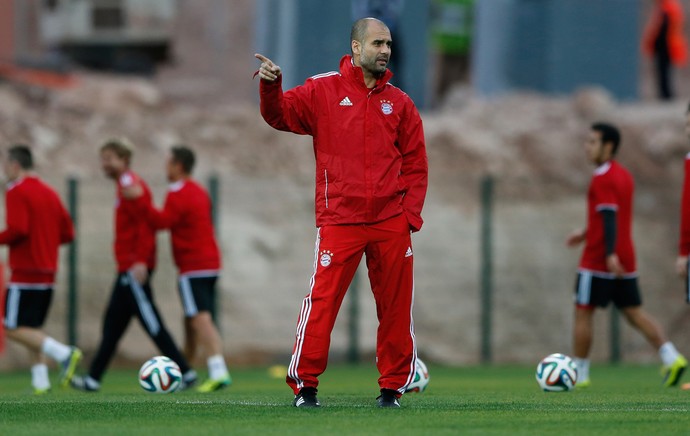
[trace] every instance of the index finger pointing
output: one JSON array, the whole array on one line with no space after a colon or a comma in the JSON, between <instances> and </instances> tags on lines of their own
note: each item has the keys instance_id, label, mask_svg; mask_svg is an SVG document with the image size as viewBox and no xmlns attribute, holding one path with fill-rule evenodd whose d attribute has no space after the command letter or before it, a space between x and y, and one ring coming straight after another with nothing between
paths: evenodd
<instances>
[{"instance_id":1,"label":"index finger pointing","mask_svg":"<svg viewBox=\"0 0 690 436\"><path fill-rule=\"evenodd\" d=\"M273 66L273 62L268 58L261 54L257 53L253 56L259 60L272 66Z\"/></svg>"}]
</instances>

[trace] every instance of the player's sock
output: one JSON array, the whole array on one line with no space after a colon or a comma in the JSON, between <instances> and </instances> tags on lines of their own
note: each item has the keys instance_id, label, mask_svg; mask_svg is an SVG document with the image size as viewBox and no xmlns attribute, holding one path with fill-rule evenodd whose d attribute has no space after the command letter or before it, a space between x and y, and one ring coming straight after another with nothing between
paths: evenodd
<instances>
[{"instance_id":1,"label":"player's sock","mask_svg":"<svg viewBox=\"0 0 690 436\"><path fill-rule=\"evenodd\" d=\"M680 355L680 354L677 350L672 342L668 341L662 345L659 349L659 355L664 365L669 366L673 365L676 360Z\"/></svg>"},{"instance_id":2,"label":"player's sock","mask_svg":"<svg viewBox=\"0 0 690 436\"><path fill-rule=\"evenodd\" d=\"M225 379L228 378L229 374L224 358L221 354L216 354L218 355L211 356L207 359L207 363L209 374L209 378L213 380Z\"/></svg>"},{"instance_id":3,"label":"player's sock","mask_svg":"<svg viewBox=\"0 0 690 436\"><path fill-rule=\"evenodd\" d=\"M48 368L46 364L40 363L42 364L36 364L31 367L32 381L32 385L36 392L45 392L51 388L48 373Z\"/></svg>"},{"instance_id":4,"label":"player's sock","mask_svg":"<svg viewBox=\"0 0 690 436\"><path fill-rule=\"evenodd\" d=\"M584 381L589 381L589 374L590 360L585 358L580 358L576 357L573 359L577 367L577 382Z\"/></svg>"},{"instance_id":5,"label":"player's sock","mask_svg":"<svg viewBox=\"0 0 690 436\"><path fill-rule=\"evenodd\" d=\"M61 343L50 337L46 337L41 346L42 353L48 356L54 360L61 363L67 360L70 356L72 349L68 346Z\"/></svg>"}]
</instances>

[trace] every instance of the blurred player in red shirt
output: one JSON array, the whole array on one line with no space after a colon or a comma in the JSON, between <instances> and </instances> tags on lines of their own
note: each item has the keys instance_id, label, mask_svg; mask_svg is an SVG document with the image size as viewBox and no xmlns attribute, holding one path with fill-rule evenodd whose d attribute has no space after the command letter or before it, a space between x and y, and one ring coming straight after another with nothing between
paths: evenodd
<instances>
[{"instance_id":1,"label":"blurred player in red shirt","mask_svg":"<svg viewBox=\"0 0 690 436\"><path fill-rule=\"evenodd\" d=\"M101 166L106 176L114 181L116 185L114 250L117 266L117 273L108 305L104 316L101 342L86 376L75 376L70 383L76 389L87 391L99 391L102 378L132 317L136 316L161 353L175 361L179 366L183 374L183 387L187 387L196 382L197 376L175 344L163 321L153 300L153 293L150 282L156 261L155 229L149 225L146 215L147 210L142 204L151 202L151 194L147 184L129 167L133 152L133 147L127 140L118 138L106 141L100 149ZM122 192L127 187L135 184L143 186L145 200L135 201L124 198Z\"/></svg>"},{"instance_id":2,"label":"blurred player in red shirt","mask_svg":"<svg viewBox=\"0 0 690 436\"><path fill-rule=\"evenodd\" d=\"M585 243L577 275L574 335L574 356L578 369L578 378L576 386L581 388L590 386L589 370L590 362L588 358L591 347L593 334L593 312L596 307L605 308L611 301L620 310L629 324L641 333L658 352L663 363L664 385L669 387L677 384L688 363L667 338L661 326L641 307L642 301L638 285L638 278L632 232L634 181L629 171L614 159L620 145L620 133L616 127L603 123L594 123L585 142L585 150L588 160L596 166L588 192L587 228L572 233L567 240L567 245L573 247Z\"/></svg>"},{"instance_id":3,"label":"blurred player in red shirt","mask_svg":"<svg viewBox=\"0 0 690 436\"><path fill-rule=\"evenodd\" d=\"M0 244L9 245L9 265L12 272L6 292L4 324L8 338L30 349L32 365L32 383L35 394L46 393L51 389L45 357L50 357L61 365L61 385L67 386L83 353L79 349L61 343L44 333L41 329L47 316L53 293L54 281L57 268L59 245L73 241L74 233L72 221L56 192L33 173L33 158L29 147L16 145L9 149L7 157L4 162L4 170L8 180L6 196L6 229L0 233Z\"/></svg>"},{"instance_id":4,"label":"blurred player in red shirt","mask_svg":"<svg viewBox=\"0 0 690 436\"><path fill-rule=\"evenodd\" d=\"M211 201L205 189L191 177L195 161L195 156L192 150L184 146L172 147L166 165L167 178L170 184L162 211L155 209L152 204L143 197L144 191L139 183L127 188L122 193L127 198L136 198L141 204L142 210L146 210L149 221L156 229L170 229L173 256L179 272L179 291L185 315L185 328L187 340L186 353L190 360L196 355L198 346L202 348L207 356L209 379L197 388L198 392L210 392L229 386L232 381L223 356L222 339L212 319L211 312L215 299L217 282L221 268L220 255L214 232L211 214Z\"/></svg>"}]
</instances>

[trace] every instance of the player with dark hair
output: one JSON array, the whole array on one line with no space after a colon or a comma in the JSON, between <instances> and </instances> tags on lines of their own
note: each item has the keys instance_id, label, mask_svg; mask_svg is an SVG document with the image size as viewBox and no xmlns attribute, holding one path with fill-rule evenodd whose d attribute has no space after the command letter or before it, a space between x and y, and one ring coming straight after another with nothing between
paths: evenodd
<instances>
[{"instance_id":1,"label":"player with dark hair","mask_svg":"<svg viewBox=\"0 0 690 436\"><path fill-rule=\"evenodd\" d=\"M427 159L421 118L412 100L402 91L389 83L392 73L387 67L391 52L392 41L389 29L379 19L365 18L354 23L351 33L351 54L341 58L339 71L315 75L296 88L283 92L281 68L261 54L254 55L262 62L259 70L261 114L267 123L278 130L311 135L316 161L316 188L315 201L317 233L313 274L308 295L303 300L287 380L295 395L293 405L299 407L318 407L317 390L318 378L326 369L332 329L340 306L361 259L365 255L379 320L376 359L379 374L379 407L400 407L399 399L415 374L416 348L412 312L414 285L411 234L422 227L421 213L426 194L428 177Z\"/></svg>"},{"instance_id":2,"label":"player with dark hair","mask_svg":"<svg viewBox=\"0 0 690 436\"><path fill-rule=\"evenodd\" d=\"M650 344L658 351L663 364L664 385L669 387L677 384L688 363L667 338L661 326L641 307L642 301L638 285L638 278L632 232L634 181L628 170L615 160L621 139L620 133L615 126L604 123L596 123L591 126L585 145L586 158L596 166L588 192L587 228L572 233L567 239L567 245L573 247L585 243L579 267L575 292L574 356L578 369L578 380L576 386L581 388L590 386L589 369L590 363L588 356L591 348L593 333L593 312L596 307L605 308L611 301L620 310L629 324L641 333Z\"/></svg>"},{"instance_id":3,"label":"player with dark hair","mask_svg":"<svg viewBox=\"0 0 690 436\"><path fill-rule=\"evenodd\" d=\"M198 392L210 392L229 386L232 381L223 356L222 339L212 320L211 312L216 292L216 284L220 270L220 254L214 233L211 215L211 202L209 196L203 187L191 178L195 160L194 151L184 146L172 147L166 166L166 172L170 185L162 210L156 210L145 197L141 185L135 184L123 190L123 196L141 201L141 210L146 210L149 221L156 229L170 229L173 256L179 272L178 284L185 315L185 328L187 340L187 359L193 359L199 346L206 352L209 379L198 388Z\"/></svg>"},{"instance_id":4,"label":"player with dark hair","mask_svg":"<svg viewBox=\"0 0 690 436\"><path fill-rule=\"evenodd\" d=\"M106 141L100 149L101 166L106 176L115 181L117 198L115 213L115 228L114 249L117 266L117 274L110 299L104 316L101 342L95 357L86 376L75 376L70 383L76 389L87 391L99 391L101 384L101 380L132 317L136 316L161 353L175 361L179 366L183 374L183 385L188 386L196 382L196 372L190 368L186 360L175 344L162 319L154 303L150 280L156 261L155 230L150 226L146 217L146 210L140 206L145 202L151 204L151 193L145 182L129 168L134 148L126 139L117 138ZM136 201L125 199L121 191L132 184L142 185L144 200Z\"/></svg>"},{"instance_id":5,"label":"player with dark hair","mask_svg":"<svg viewBox=\"0 0 690 436\"><path fill-rule=\"evenodd\" d=\"M34 394L46 394L51 388L45 356L49 357L61 365L60 384L65 386L69 383L83 354L79 349L64 344L45 334L41 329L45 321L51 303L60 245L71 242L74 238L73 224L57 193L33 173L33 157L30 149L22 144L10 147L4 163L4 170L8 180L6 195L6 229L0 233L0 244L9 246L9 265L12 271L6 294L4 324L7 336L12 340L24 346L30 351L32 366L31 371Z\"/></svg>"}]
</instances>

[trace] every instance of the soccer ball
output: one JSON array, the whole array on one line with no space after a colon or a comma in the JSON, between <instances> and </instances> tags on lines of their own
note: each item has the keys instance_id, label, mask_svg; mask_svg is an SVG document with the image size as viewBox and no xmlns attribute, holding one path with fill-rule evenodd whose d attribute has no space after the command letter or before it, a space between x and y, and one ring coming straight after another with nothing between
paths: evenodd
<instances>
[{"instance_id":1,"label":"soccer ball","mask_svg":"<svg viewBox=\"0 0 690 436\"><path fill-rule=\"evenodd\" d=\"M430 377L428 371L427 367L421 359L417 358L415 368L415 373L413 381L406 387L405 391L406 393L413 392L417 392L421 393L425 390L429 382Z\"/></svg>"},{"instance_id":2,"label":"soccer ball","mask_svg":"<svg viewBox=\"0 0 690 436\"><path fill-rule=\"evenodd\" d=\"M154 393L170 393L176 391L182 383L182 377L180 367L171 359L164 356L156 356L145 362L142 366L139 372L139 383L144 390Z\"/></svg>"},{"instance_id":3,"label":"soccer ball","mask_svg":"<svg viewBox=\"0 0 690 436\"><path fill-rule=\"evenodd\" d=\"M545 391L550 392L569 391L573 389L577 380L577 367L575 363L569 356L560 353L556 353L548 356L541 360L538 365L536 371L536 379L540 387Z\"/></svg>"}]
</instances>

